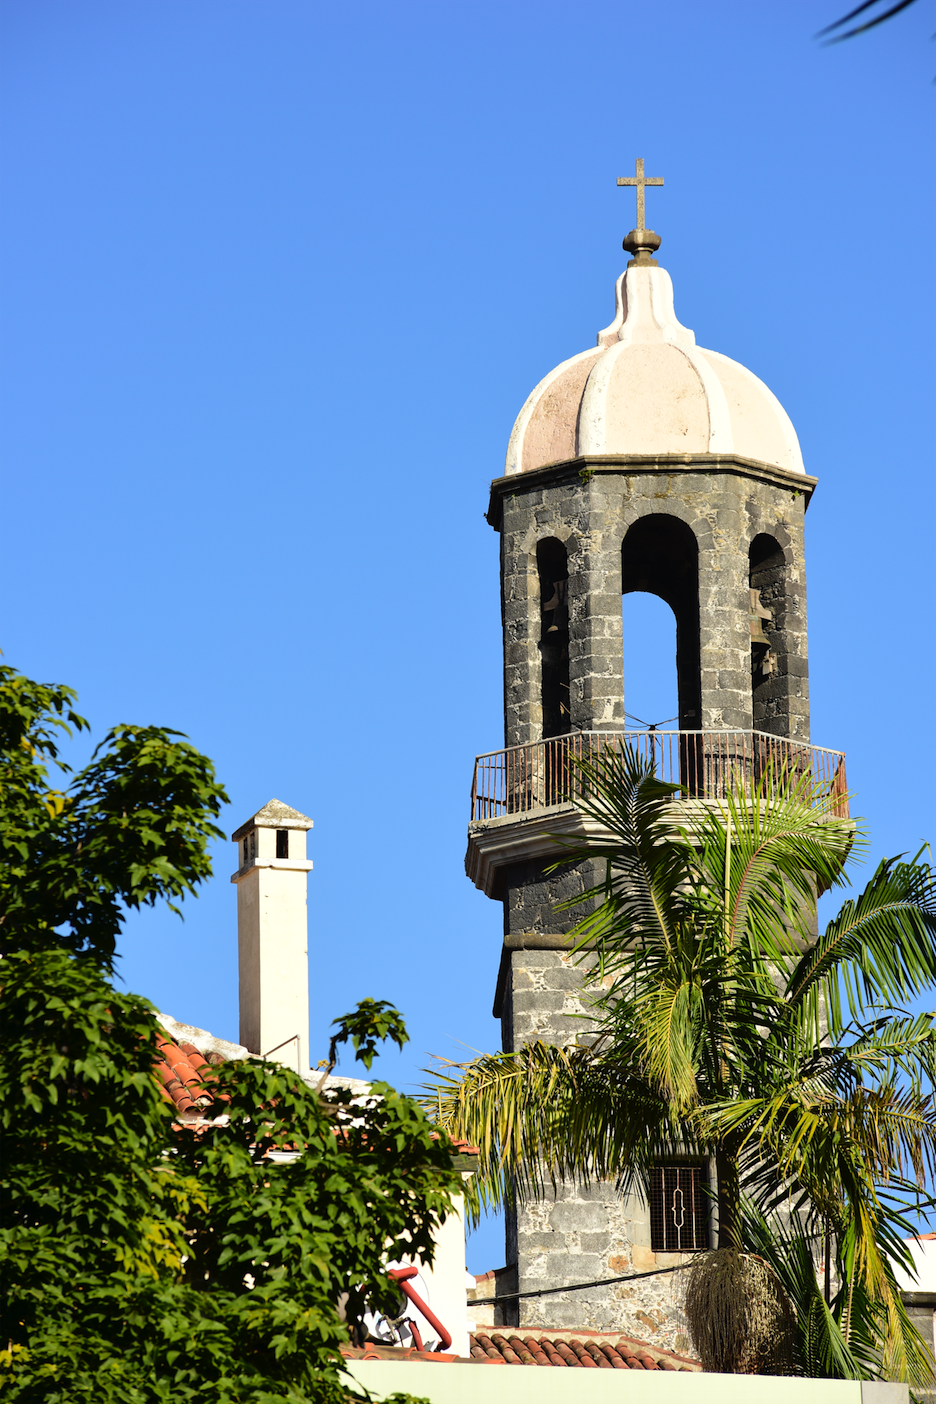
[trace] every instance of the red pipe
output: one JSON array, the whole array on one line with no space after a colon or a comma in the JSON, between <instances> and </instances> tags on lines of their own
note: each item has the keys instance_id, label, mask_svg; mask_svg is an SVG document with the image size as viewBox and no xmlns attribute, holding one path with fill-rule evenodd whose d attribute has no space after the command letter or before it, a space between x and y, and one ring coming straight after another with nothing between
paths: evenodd
<instances>
[{"instance_id":1,"label":"red pipe","mask_svg":"<svg viewBox=\"0 0 936 1404\"><path fill-rule=\"evenodd\" d=\"M417 1324L414 1319L408 1319L407 1322L417 1349L420 1353L425 1353L425 1347Z\"/></svg>"},{"instance_id":2,"label":"red pipe","mask_svg":"<svg viewBox=\"0 0 936 1404\"><path fill-rule=\"evenodd\" d=\"M436 1352L446 1352L453 1342L450 1334L407 1280L417 1275L419 1269L414 1265L403 1268L390 1269L388 1275L398 1283L402 1292L425 1318L441 1338Z\"/></svg>"}]
</instances>

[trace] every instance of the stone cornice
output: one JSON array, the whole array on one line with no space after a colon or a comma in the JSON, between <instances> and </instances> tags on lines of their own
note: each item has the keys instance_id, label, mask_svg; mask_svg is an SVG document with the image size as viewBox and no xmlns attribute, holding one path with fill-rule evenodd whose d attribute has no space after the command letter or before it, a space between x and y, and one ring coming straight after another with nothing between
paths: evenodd
<instances>
[{"instance_id":1,"label":"stone cornice","mask_svg":"<svg viewBox=\"0 0 936 1404\"><path fill-rule=\"evenodd\" d=\"M499 883L499 871L514 864L547 857L562 862L563 844L555 842L555 836L575 840L596 839L614 843L614 836L596 821L570 804L535 809L532 813L513 814L470 823L468 827L468 843L465 859L465 873L486 896L499 899L503 896ZM720 809L721 801L695 798L676 799L668 808L667 816L674 833L685 832L706 809ZM817 822L833 821L834 816L817 814ZM533 933L525 933L522 940L532 939Z\"/></svg>"},{"instance_id":2,"label":"stone cornice","mask_svg":"<svg viewBox=\"0 0 936 1404\"><path fill-rule=\"evenodd\" d=\"M498 873L503 867L537 858L552 857L557 861L562 860L562 847L554 841L553 834L583 839L600 836L603 832L599 825L570 804L537 809L533 814L510 815L488 820L472 822L469 826L465 868L466 873L480 890L490 897L501 897L497 887Z\"/></svg>"},{"instance_id":3,"label":"stone cornice","mask_svg":"<svg viewBox=\"0 0 936 1404\"><path fill-rule=\"evenodd\" d=\"M810 475L795 473L761 461L730 454L699 453L662 455L605 455L583 456L550 464L527 472L513 474L492 480L487 520L496 529L500 528L503 498L519 491L567 479L571 482L581 478L582 473L597 474L606 473L627 476L685 473L730 474L769 483L805 495L807 509L818 480Z\"/></svg>"}]
</instances>

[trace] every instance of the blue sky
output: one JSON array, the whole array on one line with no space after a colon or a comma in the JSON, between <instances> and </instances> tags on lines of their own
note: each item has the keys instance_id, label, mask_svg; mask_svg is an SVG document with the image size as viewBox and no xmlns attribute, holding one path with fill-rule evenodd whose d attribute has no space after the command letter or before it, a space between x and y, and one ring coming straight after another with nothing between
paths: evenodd
<instances>
[{"instance_id":1,"label":"blue sky","mask_svg":"<svg viewBox=\"0 0 936 1404\"><path fill-rule=\"evenodd\" d=\"M329 1021L366 995L393 1000L406 1015L413 1041L378 1070L401 1086L417 1082L429 1056L498 1046L491 1008L501 937L501 909L470 887L462 868L472 756L502 744L497 537L483 519L489 480L500 474L511 424L530 388L558 361L589 346L610 317L635 197L614 184L640 154L667 183L646 197L683 324L763 377L791 414L818 489L807 518L813 740L848 753L848 776L880 856L932 838L933 510L932 6L922 2L868 36L824 49L811 36L847 8L843 0L625 3L324 4L300 0L4 0L2 26L4 658L33 677L74 685L99 737L118 720L177 726L214 759L231 796L228 833L273 795L313 816L309 897L313 1060L326 1050ZM215 879L180 921L161 911L132 918L123 943L122 977L171 1015L237 1038L234 846L218 845ZM672 666L669 627L651 628L628 708L665 717ZM471 1240L468 1265L480 1272L504 1260L495 1225Z\"/></svg>"}]
</instances>

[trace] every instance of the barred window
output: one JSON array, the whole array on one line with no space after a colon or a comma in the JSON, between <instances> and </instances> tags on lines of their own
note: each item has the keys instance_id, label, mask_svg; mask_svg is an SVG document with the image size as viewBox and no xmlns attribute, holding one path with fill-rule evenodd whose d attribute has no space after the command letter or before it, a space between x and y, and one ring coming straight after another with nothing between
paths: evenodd
<instances>
[{"instance_id":1,"label":"barred window","mask_svg":"<svg viewBox=\"0 0 936 1404\"><path fill-rule=\"evenodd\" d=\"M654 1166L651 1172L650 1214L651 1228L651 1247L654 1251L683 1252L708 1248L708 1200L703 1188L703 1168L701 1164L677 1163Z\"/></svg>"}]
</instances>

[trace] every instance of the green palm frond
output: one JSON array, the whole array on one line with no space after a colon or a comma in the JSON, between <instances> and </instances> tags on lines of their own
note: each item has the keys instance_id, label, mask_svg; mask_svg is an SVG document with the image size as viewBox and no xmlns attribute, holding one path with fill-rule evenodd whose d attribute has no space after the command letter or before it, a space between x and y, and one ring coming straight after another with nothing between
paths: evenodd
<instances>
[{"instance_id":1,"label":"green palm frond","mask_svg":"<svg viewBox=\"0 0 936 1404\"><path fill-rule=\"evenodd\" d=\"M684 827L685 838L699 854L698 863L709 891L728 903L723 915L728 944L746 943L759 958L786 966L811 939L817 881L824 889L842 883L846 858L855 851L856 835L854 822L832 817L829 796L810 777L768 766L760 778L729 792L721 803L698 810Z\"/></svg>"},{"instance_id":2,"label":"green palm frond","mask_svg":"<svg viewBox=\"0 0 936 1404\"><path fill-rule=\"evenodd\" d=\"M773 1215L769 1218L749 1203L744 1208L744 1236L751 1249L769 1263L795 1310L794 1366L808 1378L867 1379L876 1372L873 1332L867 1330L863 1294L857 1312L853 1310L853 1324L849 1339L845 1338L839 1321L820 1290L813 1244L797 1217L784 1218Z\"/></svg>"},{"instance_id":3,"label":"green palm frond","mask_svg":"<svg viewBox=\"0 0 936 1404\"><path fill-rule=\"evenodd\" d=\"M685 863L670 812L679 787L657 780L650 767L623 744L602 747L595 755L576 761L584 793L576 805L610 836L583 841L556 835L556 843L565 849L561 864L596 860L605 866L604 882L559 910L590 899L602 902L597 911L577 924L574 933L581 943L594 942L598 948L602 975L618 967L635 945L647 941L664 949L674 946L684 910Z\"/></svg>"},{"instance_id":4,"label":"green palm frond","mask_svg":"<svg viewBox=\"0 0 936 1404\"><path fill-rule=\"evenodd\" d=\"M883 1081L893 1082L899 1075L906 1079L919 1096L924 1096L923 1088L936 1086L936 1013L922 1013L915 1016L894 1014L879 1015L863 1024L854 1023L845 1027L839 1039L840 1055L853 1069L856 1077L874 1076Z\"/></svg>"},{"instance_id":5,"label":"green palm frond","mask_svg":"<svg viewBox=\"0 0 936 1404\"><path fill-rule=\"evenodd\" d=\"M791 972L786 990L789 1003L803 1005L809 998L825 1000L833 1029L842 1029L840 982L844 987L851 1017L859 1016L868 1005L901 1005L936 984L936 876L930 866L894 858L881 861L868 885L857 898L849 899Z\"/></svg>"},{"instance_id":6,"label":"green palm frond","mask_svg":"<svg viewBox=\"0 0 936 1404\"><path fill-rule=\"evenodd\" d=\"M578 766L577 804L596 829L586 838L557 837L557 868L589 862L601 880L560 909L592 908L570 933L594 994L589 1020L597 1036L590 1048L557 1048L543 1043L443 1067L426 1099L443 1129L480 1147L473 1212L541 1196L565 1181L615 1180L622 1189L644 1193L654 1161L677 1153L713 1156L717 1162L720 1245L763 1251L797 1308L800 1368L807 1374L867 1379L882 1358L892 1377L920 1382L932 1366L895 1289L894 1264L911 1265L905 1238L936 1174L936 1014L911 1015L901 1007L936 983L936 879L919 859L881 863L864 892L848 899L820 937L815 936L816 893L845 882L846 865L866 842L853 823L835 816L834 798L793 767L767 766L755 781L739 777L722 802L696 801L662 781L622 742L599 742ZM828 1302L817 1288L810 1234L833 1243L839 1287ZM742 1189L750 1201L742 1224L737 1218Z\"/></svg>"},{"instance_id":7,"label":"green palm frond","mask_svg":"<svg viewBox=\"0 0 936 1404\"><path fill-rule=\"evenodd\" d=\"M894 1265L912 1269L912 1260L901 1236L914 1232L906 1216L891 1204L863 1204L858 1213L847 1214L831 1223L814 1213L765 1211L749 1202L745 1206L744 1240L771 1264L797 1311L797 1367L809 1377L906 1380L917 1388L933 1384L932 1354L910 1321L898 1289ZM836 1260L830 1276L838 1285L828 1304L818 1285L817 1260L828 1250ZM902 1189L913 1189L909 1182L901 1182Z\"/></svg>"},{"instance_id":8,"label":"green palm frond","mask_svg":"<svg viewBox=\"0 0 936 1404\"><path fill-rule=\"evenodd\" d=\"M623 1187L640 1189L655 1155L671 1153L680 1138L679 1126L673 1126L665 1103L627 1067L582 1048L563 1049L535 1041L516 1053L489 1054L466 1064L444 1064L423 1100L443 1129L454 1138L468 1141L480 1151L477 1174L480 1207L493 1210L514 1199L537 1198L563 1181L618 1180Z\"/></svg>"}]
</instances>

